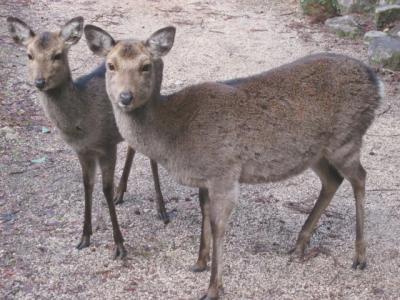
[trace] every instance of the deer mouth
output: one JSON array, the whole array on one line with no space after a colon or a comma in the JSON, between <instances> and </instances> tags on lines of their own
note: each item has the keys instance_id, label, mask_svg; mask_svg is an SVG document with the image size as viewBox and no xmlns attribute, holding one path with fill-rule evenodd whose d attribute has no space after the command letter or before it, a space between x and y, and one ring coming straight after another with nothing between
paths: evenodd
<instances>
[{"instance_id":1,"label":"deer mouth","mask_svg":"<svg viewBox=\"0 0 400 300\"><path fill-rule=\"evenodd\" d=\"M120 101L116 104L118 104L118 108L119 107L123 110L127 110L132 106L129 104L125 104Z\"/></svg>"}]
</instances>

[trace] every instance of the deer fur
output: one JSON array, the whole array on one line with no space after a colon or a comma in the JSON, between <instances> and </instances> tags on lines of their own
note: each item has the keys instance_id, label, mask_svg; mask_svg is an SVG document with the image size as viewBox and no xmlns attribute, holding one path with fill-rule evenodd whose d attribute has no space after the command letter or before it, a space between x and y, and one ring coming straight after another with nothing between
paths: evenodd
<instances>
[{"instance_id":1,"label":"deer fur","mask_svg":"<svg viewBox=\"0 0 400 300\"><path fill-rule=\"evenodd\" d=\"M354 191L356 207L356 237L353 267L363 269L366 265L364 233L364 205L366 173L360 162L360 152L363 136L372 122L380 99L378 79L372 70L359 61L346 56L326 53L307 56L293 62L254 76L222 82L209 82L193 85L169 95L160 95L163 67L161 57L168 53L174 43L175 27L166 27L152 34L146 41L128 40L115 41L106 31L88 24L85 33L89 47L95 53L106 57L106 86L120 132L129 144L140 152L160 163L181 184L200 188L200 202L203 218L200 248L195 270L205 270L210 251L211 239L213 244L210 285L204 299L216 299L222 283L223 238L229 217L239 194L239 183L257 184L283 180L300 173L311 167L321 180L322 187L318 200L299 234L294 251L301 256L321 215L330 202L344 178L350 181ZM121 93L132 93L131 103L121 102Z\"/></svg>"},{"instance_id":2,"label":"deer fur","mask_svg":"<svg viewBox=\"0 0 400 300\"><path fill-rule=\"evenodd\" d=\"M103 190L109 208L116 247L115 257L124 257L126 253L118 223L113 201L114 185L114 177L117 149L117 144L123 140L117 128L111 106L106 93L104 76L105 72L104 63L92 72L73 82L68 62L68 51L70 47L78 42L83 32L83 18L79 17L72 19L63 26L59 32L50 32L46 31L36 35L31 28L22 21L11 16L7 20L10 34L16 42L26 46L29 60L29 71L31 79L39 89L39 98L46 115L58 129L64 141L72 147L77 153L82 169L85 197L85 207L83 233L77 248L81 249L89 246L92 232L91 212L95 170L98 163L102 172ZM122 202L135 151L129 147L123 173L115 198L116 203ZM159 184L157 165L154 161L151 161L157 196L158 210L164 221L168 221Z\"/></svg>"}]
</instances>

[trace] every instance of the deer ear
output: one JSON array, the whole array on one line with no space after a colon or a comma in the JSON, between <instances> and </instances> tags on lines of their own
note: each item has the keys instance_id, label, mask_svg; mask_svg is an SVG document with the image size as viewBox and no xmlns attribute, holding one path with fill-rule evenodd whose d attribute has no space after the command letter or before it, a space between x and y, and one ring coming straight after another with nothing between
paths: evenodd
<instances>
[{"instance_id":1,"label":"deer ear","mask_svg":"<svg viewBox=\"0 0 400 300\"><path fill-rule=\"evenodd\" d=\"M173 45L176 31L175 27L170 26L160 29L151 35L149 39L145 42L145 45L155 58L159 58L167 54L171 49Z\"/></svg>"},{"instance_id":2,"label":"deer ear","mask_svg":"<svg viewBox=\"0 0 400 300\"><path fill-rule=\"evenodd\" d=\"M19 19L11 16L7 18L8 29L11 36L16 43L27 46L31 40L35 35L32 29L25 23Z\"/></svg>"},{"instance_id":3,"label":"deer ear","mask_svg":"<svg viewBox=\"0 0 400 300\"><path fill-rule=\"evenodd\" d=\"M69 21L61 28L60 35L64 40L66 45L71 46L77 43L80 39L82 35L83 31L83 25L84 21L83 17L75 17Z\"/></svg>"},{"instance_id":4,"label":"deer ear","mask_svg":"<svg viewBox=\"0 0 400 300\"><path fill-rule=\"evenodd\" d=\"M116 43L112 37L107 32L100 28L93 25L86 25L84 30L87 43L91 51L95 54L101 56L105 56L109 53Z\"/></svg>"}]
</instances>

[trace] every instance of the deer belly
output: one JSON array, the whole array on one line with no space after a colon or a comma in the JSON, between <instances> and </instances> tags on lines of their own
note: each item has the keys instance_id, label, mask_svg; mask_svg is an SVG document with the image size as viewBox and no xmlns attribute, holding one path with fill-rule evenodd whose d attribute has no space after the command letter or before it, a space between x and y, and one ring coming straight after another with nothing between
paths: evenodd
<instances>
[{"instance_id":1,"label":"deer belly","mask_svg":"<svg viewBox=\"0 0 400 300\"><path fill-rule=\"evenodd\" d=\"M242 165L240 180L241 183L254 184L273 182L283 180L301 173L309 167L313 162L316 158L310 159L304 160L299 159L285 160L271 160L262 162L258 161L248 161Z\"/></svg>"}]
</instances>

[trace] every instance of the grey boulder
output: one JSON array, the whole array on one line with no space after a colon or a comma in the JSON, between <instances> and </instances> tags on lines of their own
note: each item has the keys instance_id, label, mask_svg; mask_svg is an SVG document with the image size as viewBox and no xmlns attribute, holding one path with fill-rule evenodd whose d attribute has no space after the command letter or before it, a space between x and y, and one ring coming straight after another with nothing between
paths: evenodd
<instances>
[{"instance_id":1,"label":"grey boulder","mask_svg":"<svg viewBox=\"0 0 400 300\"><path fill-rule=\"evenodd\" d=\"M361 30L359 25L358 24L352 16L346 15L347 16L343 16L331 18L326 20L325 24L330 30L334 32L340 36L350 37L353 38L360 35L361 34Z\"/></svg>"},{"instance_id":2,"label":"grey boulder","mask_svg":"<svg viewBox=\"0 0 400 300\"><path fill-rule=\"evenodd\" d=\"M400 38L391 37L387 36L385 37L380 37L372 39L369 45L368 52L369 62L373 65L382 67L396 71L400 71Z\"/></svg>"},{"instance_id":3,"label":"grey boulder","mask_svg":"<svg viewBox=\"0 0 400 300\"><path fill-rule=\"evenodd\" d=\"M386 5L377 7L375 11L375 16L376 26L378 30L381 30L400 20L400 4L395 4L391 5Z\"/></svg>"}]
</instances>

